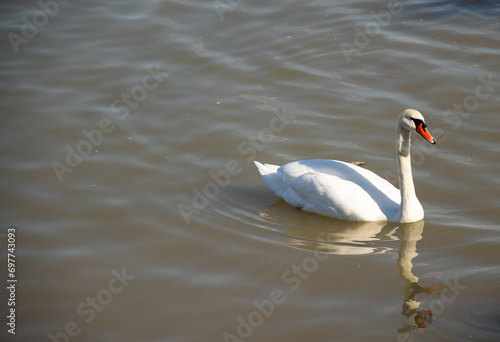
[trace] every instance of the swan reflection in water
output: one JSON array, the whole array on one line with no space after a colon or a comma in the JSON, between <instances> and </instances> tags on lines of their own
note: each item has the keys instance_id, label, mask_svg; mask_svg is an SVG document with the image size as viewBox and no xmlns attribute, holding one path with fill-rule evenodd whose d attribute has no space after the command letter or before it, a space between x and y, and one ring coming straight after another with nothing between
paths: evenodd
<instances>
[{"instance_id":1,"label":"swan reflection in water","mask_svg":"<svg viewBox=\"0 0 500 342\"><path fill-rule=\"evenodd\" d=\"M398 333L402 334L406 334L419 328L423 328L427 327L427 321L433 323L432 310L423 310L419 307L421 303L417 301L417 295L424 293L431 294L439 294L435 291L440 285L425 287L419 283L419 278L412 273L412 259L418 255L417 250L417 242L422 239L424 220L415 223L405 224L400 226L401 236L401 244L398 255L397 264L400 278L404 280L406 284L404 291L404 298L402 314L407 317L409 324L403 324L404 328L398 329Z\"/></svg>"},{"instance_id":2,"label":"swan reflection in water","mask_svg":"<svg viewBox=\"0 0 500 342\"><path fill-rule=\"evenodd\" d=\"M417 255L417 242L422 239L424 224L423 220L411 223L371 222L361 222L338 220L297 211L291 215L290 207L280 198L278 201L264 209L263 215L269 221L288 221L286 227L286 244L292 247L332 255L356 255L385 253L396 248L387 246L398 240L396 233L399 227L400 243L397 261L397 268L399 272L399 276L405 283L403 294L402 314L404 318L403 327L397 330L399 334L404 335L421 328L427 328L428 322L432 323L432 310L421 308L421 302L417 301L417 296L423 294L439 294L435 291L440 285L427 287L421 284L418 277L413 274L412 270L413 266L412 261Z\"/></svg>"}]
</instances>

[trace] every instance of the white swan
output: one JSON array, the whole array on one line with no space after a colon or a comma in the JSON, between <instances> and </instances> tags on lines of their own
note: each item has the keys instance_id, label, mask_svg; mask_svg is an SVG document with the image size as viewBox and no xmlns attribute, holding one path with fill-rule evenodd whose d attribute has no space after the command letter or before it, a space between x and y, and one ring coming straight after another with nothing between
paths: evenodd
<instances>
[{"instance_id":1,"label":"white swan","mask_svg":"<svg viewBox=\"0 0 500 342\"><path fill-rule=\"evenodd\" d=\"M410 154L410 134L413 129L434 145L437 142L427 129L424 118L420 112L412 109L406 109L399 116L396 129L397 163L400 191L387 181L370 171L349 163L333 160L323 160L319 159L293 162L280 166L254 162L262 176L267 187L291 205L304 210L342 219L361 221L415 222L424 218L424 211L416 196L412 176Z\"/></svg>"}]
</instances>

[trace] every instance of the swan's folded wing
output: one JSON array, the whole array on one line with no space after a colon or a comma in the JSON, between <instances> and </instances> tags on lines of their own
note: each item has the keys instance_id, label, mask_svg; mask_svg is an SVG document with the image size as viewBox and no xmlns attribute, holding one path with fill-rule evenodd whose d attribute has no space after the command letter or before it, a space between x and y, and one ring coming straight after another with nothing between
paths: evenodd
<instances>
[{"instance_id":1,"label":"swan's folded wing","mask_svg":"<svg viewBox=\"0 0 500 342\"><path fill-rule=\"evenodd\" d=\"M390 219L397 214L399 206L399 190L395 188L389 183L372 172L344 162L321 160L308 161L289 163L278 169L278 173L282 175L285 193L279 195L289 203L295 206L299 206L306 210L326 215L345 219L365 221L384 220Z\"/></svg>"}]
</instances>

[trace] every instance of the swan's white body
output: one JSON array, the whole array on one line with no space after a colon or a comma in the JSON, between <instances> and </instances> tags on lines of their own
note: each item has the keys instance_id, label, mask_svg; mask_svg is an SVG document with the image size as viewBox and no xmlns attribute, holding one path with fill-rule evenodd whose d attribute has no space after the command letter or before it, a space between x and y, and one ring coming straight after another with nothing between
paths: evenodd
<instances>
[{"instance_id":1,"label":"swan's white body","mask_svg":"<svg viewBox=\"0 0 500 342\"><path fill-rule=\"evenodd\" d=\"M400 205L400 191L391 184L371 171L352 164L340 161L315 159L311 160L291 162L280 167L275 165L263 164L255 162L267 187L290 204L301 209L334 217L359 221L396 221Z\"/></svg>"},{"instance_id":2,"label":"swan's white body","mask_svg":"<svg viewBox=\"0 0 500 342\"><path fill-rule=\"evenodd\" d=\"M414 222L423 219L424 211L416 196L412 178L410 156L410 130L416 130L431 143L435 144L435 139L428 133L423 116L418 111L407 109L400 114L398 122L396 139L399 182L401 191L384 179L370 171L349 163L333 160L311 160L291 162L280 167L275 165L255 163L267 187L290 204L304 210L338 218L359 221L375 221Z\"/></svg>"}]
</instances>

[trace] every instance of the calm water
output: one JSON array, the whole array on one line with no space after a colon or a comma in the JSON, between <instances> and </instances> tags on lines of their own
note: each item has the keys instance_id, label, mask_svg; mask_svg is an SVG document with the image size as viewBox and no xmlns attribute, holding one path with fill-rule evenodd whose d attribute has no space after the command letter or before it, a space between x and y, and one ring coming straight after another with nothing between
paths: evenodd
<instances>
[{"instance_id":1,"label":"calm water","mask_svg":"<svg viewBox=\"0 0 500 342\"><path fill-rule=\"evenodd\" d=\"M247 0L151 1L70 1L66 3L26 1L1 2L0 71L2 197L0 234L2 289L8 287L7 258L8 228L16 227L15 337L4 322L0 330L1 341L500 341L500 177L499 112L500 96L500 5L493 1L317 1L259 2ZM426 212L426 221L408 225L345 222L295 210L267 191L252 161L282 164L294 160L320 158L367 162L367 167L395 183L394 137L396 116L405 108L420 109L439 144L431 146L415 135L412 153L416 189ZM8 291L1 291L0 309L4 321L9 313ZM430 317L415 317L420 310L432 310L434 322L421 329Z\"/></svg>"}]
</instances>

